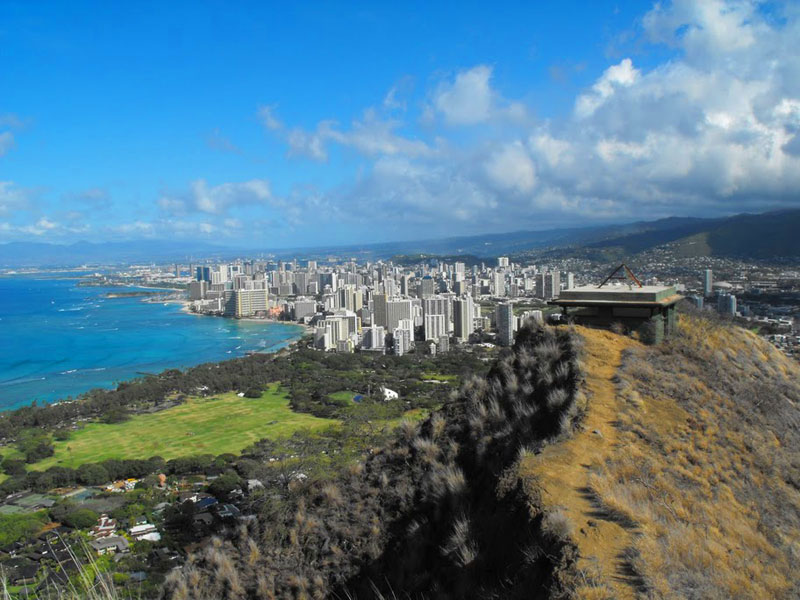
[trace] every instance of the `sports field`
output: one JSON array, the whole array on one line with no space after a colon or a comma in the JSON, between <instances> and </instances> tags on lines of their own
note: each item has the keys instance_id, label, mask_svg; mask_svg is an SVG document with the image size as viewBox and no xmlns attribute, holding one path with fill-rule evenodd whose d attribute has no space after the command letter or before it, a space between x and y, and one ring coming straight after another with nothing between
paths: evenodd
<instances>
[{"instance_id":1,"label":"sports field","mask_svg":"<svg viewBox=\"0 0 800 600\"><path fill-rule=\"evenodd\" d=\"M143 459L158 455L166 459L203 454L237 453L259 439L287 437L302 429L318 429L337 424L337 420L325 419L291 411L287 397L277 384L271 384L260 399L239 398L234 392L223 394L208 399L192 398L184 404L156 413L135 416L123 423L113 424L92 423L73 433L68 441L55 441L55 455L30 466L34 470L44 470L55 465L75 468L81 464L109 459Z\"/></svg>"}]
</instances>

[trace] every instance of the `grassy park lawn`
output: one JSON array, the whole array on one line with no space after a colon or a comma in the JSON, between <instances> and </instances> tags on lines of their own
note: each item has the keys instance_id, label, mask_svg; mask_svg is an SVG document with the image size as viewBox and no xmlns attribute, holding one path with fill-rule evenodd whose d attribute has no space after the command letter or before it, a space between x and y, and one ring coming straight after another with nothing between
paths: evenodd
<instances>
[{"instance_id":1,"label":"grassy park lawn","mask_svg":"<svg viewBox=\"0 0 800 600\"><path fill-rule=\"evenodd\" d=\"M329 394L328 397L339 405L342 406L348 406L352 404L354 397L359 393L346 390L344 391L340 391Z\"/></svg>"},{"instance_id":2,"label":"grassy park lawn","mask_svg":"<svg viewBox=\"0 0 800 600\"><path fill-rule=\"evenodd\" d=\"M420 379L424 381L425 380L445 382L453 382L457 381L458 377L456 375L444 374L433 372L424 372L420 374Z\"/></svg>"},{"instance_id":3,"label":"grassy park lawn","mask_svg":"<svg viewBox=\"0 0 800 600\"><path fill-rule=\"evenodd\" d=\"M68 441L55 441L55 455L30 466L35 470L43 470L56 465L74 468L86 462L98 462L108 459L143 459L158 455L166 459L203 454L237 453L254 442L264 438L289 437L297 430L326 428L339 422L294 412L290 409L287 395L277 383L269 386L259 399L240 398L233 392L218 395L209 399L193 398L182 405L152 414L137 415L122 423L114 424L92 423L72 434Z\"/></svg>"}]
</instances>

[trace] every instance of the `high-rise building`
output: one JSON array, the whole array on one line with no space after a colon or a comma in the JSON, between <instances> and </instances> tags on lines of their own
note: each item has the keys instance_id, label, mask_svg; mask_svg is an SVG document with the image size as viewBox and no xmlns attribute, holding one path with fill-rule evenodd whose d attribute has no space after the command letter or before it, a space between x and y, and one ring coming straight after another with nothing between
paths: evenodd
<instances>
[{"instance_id":1,"label":"high-rise building","mask_svg":"<svg viewBox=\"0 0 800 600\"><path fill-rule=\"evenodd\" d=\"M294 304L294 315L296 320L300 320L307 316L310 316L316 313L317 304L315 300L303 299L297 299Z\"/></svg>"},{"instance_id":2,"label":"high-rise building","mask_svg":"<svg viewBox=\"0 0 800 600\"><path fill-rule=\"evenodd\" d=\"M189 287L189 299L193 301L196 300L201 300L205 298L208 290L208 282L205 280L199 280L190 282Z\"/></svg>"},{"instance_id":3,"label":"high-rise building","mask_svg":"<svg viewBox=\"0 0 800 600\"><path fill-rule=\"evenodd\" d=\"M447 326L445 320L445 315L441 314L424 314L424 335L426 340L438 340L439 337L448 335Z\"/></svg>"},{"instance_id":4,"label":"high-rise building","mask_svg":"<svg viewBox=\"0 0 800 600\"><path fill-rule=\"evenodd\" d=\"M543 272L536 275L536 289L535 296L544 300L550 300L560 295L560 272Z\"/></svg>"},{"instance_id":5,"label":"high-rise building","mask_svg":"<svg viewBox=\"0 0 800 600\"><path fill-rule=\"evenodd\" d=\"M513 305L507 303L497 305L496 319L498 334L498 340L501 345L510 347L513 343L514 333L514 325L515 319L513 311Z\"/></svg>"},{"instance_id":6,"label":"high-rise building","mask_svg":"<svg viewBox=\"0 0 800 600\"><path fill-rule=\"evenodd\" d=\"M574 282L574 273L571 272L567 272L566 282L566 286L565 288L566 290L570 290L574 288L575 287Z\"/></svg>"},{"instance_id":7,"label":"high-rise building","mask_svg":"<svg viewBox=\"0 0 800 600\"><path fill-rule=\"evenodd\" d=\"M555 298L560 295L560 274L557 270L553 272L549 273L545 279L545 296L547 300Z\"/></svg>"},{"instance_id":8,"label":"high-rise building","mask_svg":"<svg viewBox=\"0 0 800 600\"><path fill-rule=\"evenodd\" d=\"M729 294L720 294L717 298L717 309L720 314L731 316L735 316L737 311L737 299L735 295Z\"/></svg>"},{"instance_id":9,"label":"high-rise building","mask_svg":"<svg viewBox=\"0 0 800 600\"><path fill-rule=\"evenodd\" d=\"M392 278L386 278L383 282L384 291L388 297L393 297L397 295L397 285L396 281Z\"/></svg>"},{"instance_id":10,"label":"high-rise building","mask_svg":"<svg viewBox=\"0 0 800 600\"><path fill-rule=\"evenodd\" d=\"M453 308L454 334L457 339L462 342L467 341L469 337L474 331L474 303L470 296L454 299Z\"/></svg>"},{"instance_id":11,"label":"high-rise building","mask_svg":"<svg viewBox=\"0 0 800 600\"><path fill-rule=\"evenodd\" d=\"M401 276L400 283L400 294L404 296L410 296L410 276L406 274Z\"/></svg>"},{"instance_id":12,"label":"high-rise building","mask_svg":"<svg viewBox=\"0 0 800 600\"><path fill-rule=\"evenodd\" d=\"M307 293L309 277L308 273L302 272L294 273L295 293L299 295L303 295Z\"/></svg>"},{"instance_id":13,"label":"high-rise building","mask_svg":"<svg viewBox=\"0 0 800 600\"><path fill-rule=\"evenodd\" d=\"M234 291L235 303L235 315L237 318L244 317L249 317L260 314L266 314L268 307L268 293L266 289L241 289Z\"/></svg>"},{"instance_id":14,"label":"high-rise building","mask_svg":"<svg viewBox=\"0 0 800 600\"><path fill-rule=\"evenodd\" d=\"M434 281L432 277L426 274L421 280L419 286L418 294L420 298L426 298L430 296L434 295L435 288Z\"/></svg>"},{"instance_id":15,"label":"high-rise building","mask_svg":"<svg viewBox=\"0 0 800 600\"><path fill-rule=\"evenodd\" d=\"M492 277L492 284L493 292L494 296L501 297L506 295L506 289L505 274L502 272L495 272Z\"/></svg>"},{"instance_id":16,"label":"high-rise building","mask_svg":"<svg viewBox=\"0 0 800 600\"><path fill-rule=\"evenodd\" d=\"M399 327L393 330L393 345L394 353L398 356L402 356L410 350L413 338L413 333L410 333L408 329Z\"/></svg>"},{"instance_id":17,"label":"high-rise building","mask_svg":"<svg viewBox=\"0 0 800 600\"><path fill-rule=\"evenodd\" d=\"M413 306L410 299L393 299L387 303L387 320L385 326L390 331L399 326L400 320L413 320Z\"/></svg>"},{"instance_id":18,"label":"high-rise building","mask_svg":"<svg viewBox=\"0 0 800 600\"><path fill-rule=\"evenodd\" d=\"M380 327L385 327L388 320L388 297L384 294L373 294L372 324L382 326Z\"/></svg>"},{"instance_id":19,"label":"high-rise building","mask_svg":"<svg viewBox=\"0 0 800 600\"><path fill-rule=\"evenodd\" d=\"M203 266L196 267L195 279L198 281L202 281L211 282L211 271L210 267Z\"/></svg>"},{"instance_id":20,"label":"high-rise building","mask_svg":"<svg viewBox=\"0 0 800 600\"><path fill-rule=\"evenodd\" d=\"M712 295L713 287L713 274L712 269L704 269L703 286L703 293L705 297L709 297Z\"/></svg>"},{"instance_id":21,"label":"high-rise building","mask_svg":"<svg viewBox=\"0 0 800 600\"><path fill-rule=\"evenodd\" d=\"M498 257L498 267L503 268L505 268L509 267L509 259L510 258L501 256L502 257Z\"/></svg>"},{"instance_id":22,"label":"high-rise building","mask_svg":"<svg viewBox=\"0 0 800 600\"><path fill-rule=\"evenodd\" d=\"M355 284L347 284L338 289L338 306L347 310L353 311L357 311L361 309L363 302L361 291Z\"/></svg>"}]
</instances>

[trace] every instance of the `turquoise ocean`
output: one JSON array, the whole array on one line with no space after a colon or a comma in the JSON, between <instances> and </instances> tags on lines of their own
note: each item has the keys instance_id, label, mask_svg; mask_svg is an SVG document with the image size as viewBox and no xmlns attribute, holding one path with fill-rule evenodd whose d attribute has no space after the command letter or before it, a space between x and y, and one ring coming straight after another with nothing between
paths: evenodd
<instances>
[{"instance_id":1,"label":"turquoise ocean","mask_svg":"<svg viewBox=\"0 0 800 600\"><path fill-rule=\"evenodd\" d=\"M31 275L0 277L0 410L7 410L37 402L51 402L72 397L96 387L113 388L118 382L171 368L183 368L211 361L219 361L245 355L248 351L271 352L284 347L301 336L303 330L294 324L263 323L185 314L178 303L143 302L141 298L106 298L106 294L133 291L143 288L109 287L80 287L76 273L52 273Z\"/></svg>"}]
</instances>

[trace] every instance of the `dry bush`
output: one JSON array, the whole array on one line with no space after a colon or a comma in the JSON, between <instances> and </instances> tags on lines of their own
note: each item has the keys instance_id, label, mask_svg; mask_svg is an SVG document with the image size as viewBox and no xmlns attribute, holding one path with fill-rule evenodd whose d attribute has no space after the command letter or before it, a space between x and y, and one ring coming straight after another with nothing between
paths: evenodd
<instances>
[{"instance_id":1,"label":"dry bush","mask_svg":"<svg viewBox=\"0 0 800 600\"><path fill-rule=\"evenodd\" d=\"M391 596L395 591L405 597L431 597L446 589L449 598L500 597L515 588L514 597L523 597L532 589L557 585L558 576L575 557L567 523L560 522L558 513L541 518L541 493L535 479L519 476L519 457L535 451L571 427L586 399L579 394L584 372L579 360L581 347L574 332L538 327L518 332L514 349L503 354L486 377L468 379L453 399L419 426L405 421L385 447L372 449L362 462L346 466L329 481L309 481L297 487L281 486L274 497L265 493L258 532L240 538L235 548L215 540L189 572L172 577L165 588L165 595L195 597L195 591L230 598L236 591L253 598L282 598L365 597Z\"/></svg>"},{"instance_id":2,"label":"dry bush","mask_svg":"<svg viewBox=\"0 0 800 600\"><path fill-rule=\"evenodd\" d=\"M563 510L557 508L544 514L541 527L544 534L557 541L564 541L569 539L572 534L573 526L571 522Z\"/></svg>"}]
</instances>

